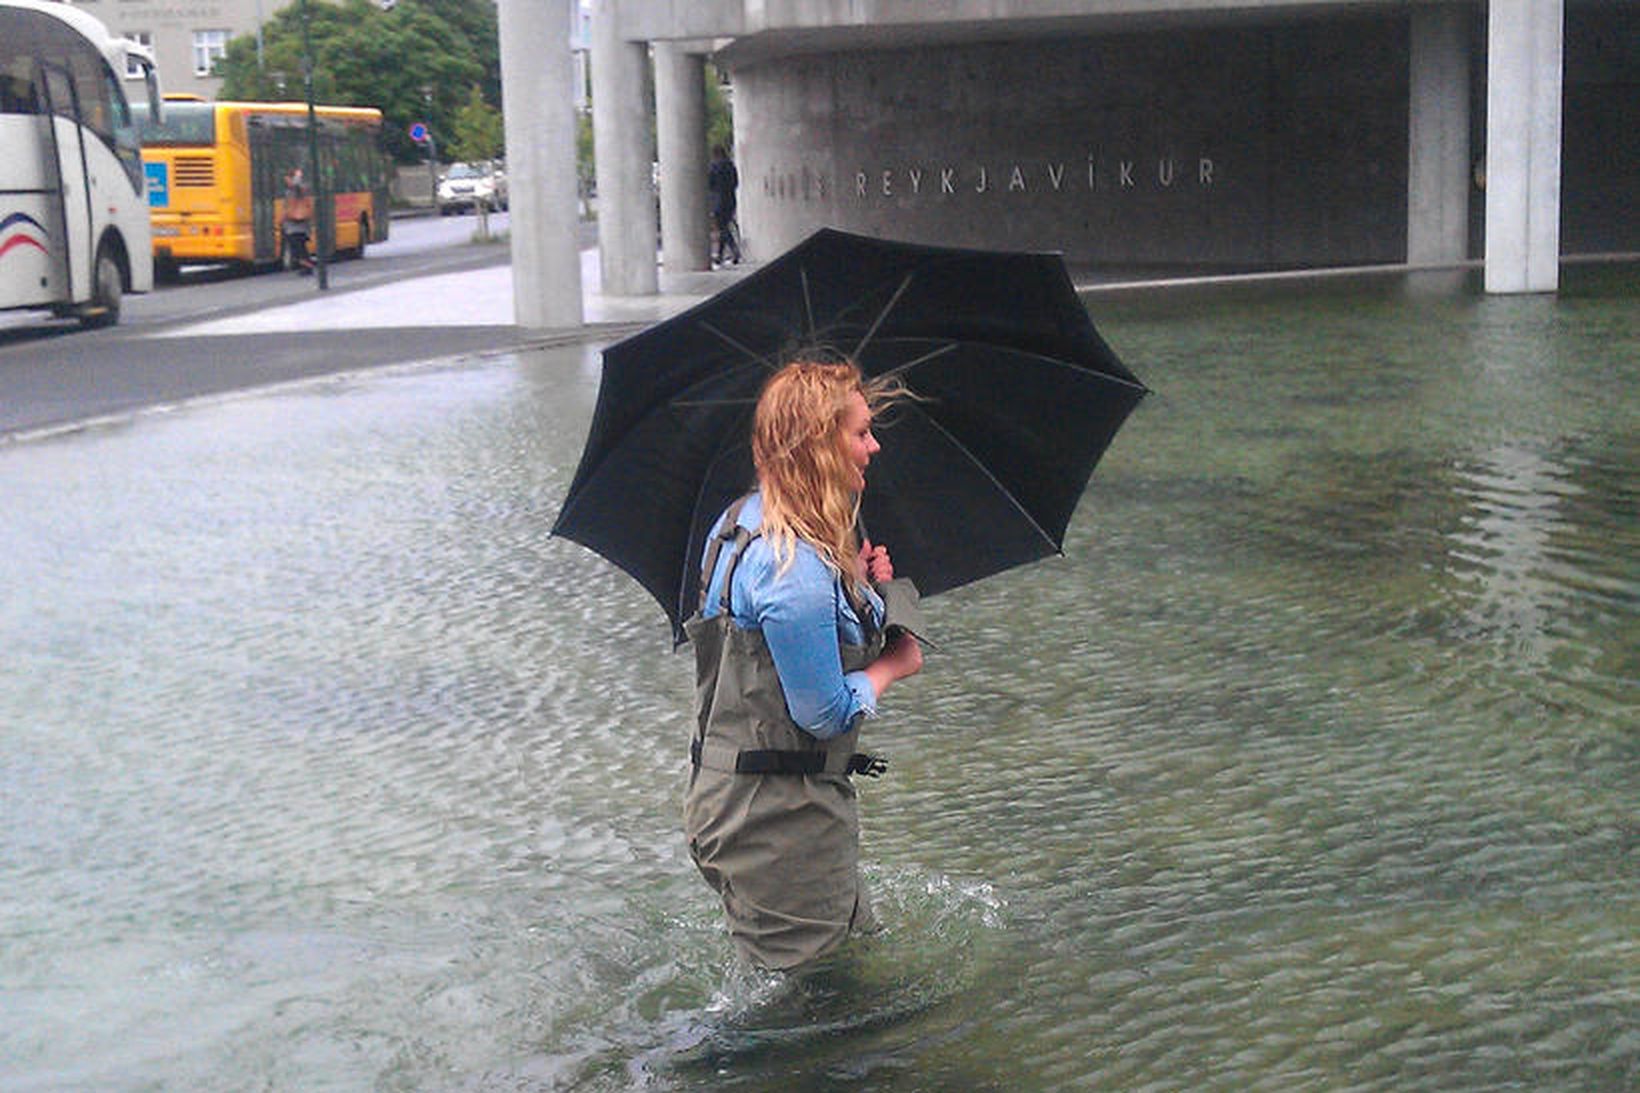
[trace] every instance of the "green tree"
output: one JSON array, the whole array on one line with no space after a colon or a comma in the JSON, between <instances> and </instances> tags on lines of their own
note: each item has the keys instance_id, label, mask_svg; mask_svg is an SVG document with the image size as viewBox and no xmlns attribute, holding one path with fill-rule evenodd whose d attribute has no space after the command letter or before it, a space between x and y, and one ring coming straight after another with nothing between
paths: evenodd
<instances>
[{"instance_id":1,"label":"green tree","mask_svg":"<svg viewBox=\"0 0 1640 1093\"><path fill-rule=\"evenodd\" d=\"M590 107L578 114L576 138L578 191L582 196L590 196L594 191L596 173L595 168L595 151Z\"/></svg>"},{"instance_id":2,"label":"green tree","mask_svg":"<svg viewBox=\"0 0 1640 1093\"><path fill-rule=\"evenodd\" d=\"M478 86L474 85L470 91L468 101L455 116L450 151L451 159L470 161L497 159L504 151L504 126L501 112L486 102Z\"/></svg>"},{"instance_id":3,"label":"green tree","mask_svg":"<svg viewBox=\"0 0 1640 1093\"><path fill-rule=\"evenodd\" d=\"M706 66L706 141L708 150L719 145L733 152L733 134L732 107L729 94L725 90L725 84L717 67L709 62Z\"/></svg>"},{"instance_id":4,"label":"green tree","mask_svg":"<svg viewBox=\"0 0 1640 1093\"><path fill-rule=\"evenodd\" d=\"M408 164L425 158L426 150L409 139L408 128L414 121L426 122L432 130L442 159L450 160L457 115L469 104L469 88L478 87L485 103L500 110L499 50L495 6L490 0L402 0L387 12L373 0L307 0L314 57L314 97L318 104L376 106L384 113L384 144L393 158ZM263 25L263 64L258 67L254 34L232 39L217 70L225 77L220 97L227 99L304 99L302 3L298 0L282 9Z\"/></svg>"}]
</instances>

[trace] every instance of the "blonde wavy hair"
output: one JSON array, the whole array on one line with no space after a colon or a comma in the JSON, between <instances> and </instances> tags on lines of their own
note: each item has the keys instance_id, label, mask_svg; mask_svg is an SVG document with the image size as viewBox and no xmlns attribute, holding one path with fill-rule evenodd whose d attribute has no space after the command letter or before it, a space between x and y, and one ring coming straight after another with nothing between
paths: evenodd
<instances>
[{"instance_id":1,"label":"blonde wavy hair","mask_svg":"<svg viewBox=\"0 0 1640 1093\"><path fill-rule=\"evenodd\" d=\"M755 408L751 451L763 500L762 533L772 546L781 574L792 564L799 538L813 546L827 566L840 576L859 583L856 561L859 549L856 527L860 498L852 489L853 475L844 447L843 422L854 392L863 396L872 415L907 394L897 379L865 381L859 367L850 361L796 359L767 379Z\"/></svg>"}]
</instances>

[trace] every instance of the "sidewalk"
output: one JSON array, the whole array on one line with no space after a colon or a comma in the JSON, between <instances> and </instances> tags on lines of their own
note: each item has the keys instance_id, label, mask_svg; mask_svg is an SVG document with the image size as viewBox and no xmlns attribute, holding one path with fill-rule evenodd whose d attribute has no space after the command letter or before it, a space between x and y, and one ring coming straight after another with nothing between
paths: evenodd
<instances>
[{"instance_id":1,"label":"sidewalk","mask_svg":"<svg viewBox=\"0 0 1640 1093\"><path fill-rule=\"evenodd\" d=\"M513 275L509 264L453 273L436 274L348 292L320 295L298 302L243 315L206 321L166 332L169 337L417 327L513 327ZM755 267L749 264L726 270L660 274L660 295L635 297L603 295L597 248L580 252L584 323L588 326L646 324L672 316L717 292Z\"/></svg>"}]
</instances>

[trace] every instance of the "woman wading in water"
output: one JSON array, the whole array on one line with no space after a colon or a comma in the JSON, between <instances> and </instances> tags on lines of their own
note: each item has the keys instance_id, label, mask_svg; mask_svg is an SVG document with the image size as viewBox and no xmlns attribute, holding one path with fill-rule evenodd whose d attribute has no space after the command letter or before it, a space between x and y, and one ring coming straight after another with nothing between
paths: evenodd
<instances>
[{"instance_id":1,"label":"woman wading in water","mask_svg":"<svg viewBox=\"0 0 1640 1093\"><path fill-rule=\"evenodd\" d=\"M697 724L683 818L691 854L704 877L721 896L735 946L752 964L771 969L790 969L834 951L850 933L875 924L858 868L859 820L851 774L879 774L883 762L856 751L860 721L875 716L877 699L890 684L920 671L923 652L912 633L893 625L901 604L914 609L915 589L897 580L886 548L859 541L855 528L868 464L880 447L872 432L872 416L899 388L867 384L854 364L799 361L785 366L768 380L756 406L752 443L757 488L728 508L706 544L700 613L686 626L697 655Z\"/></svg>"}]
</instances>

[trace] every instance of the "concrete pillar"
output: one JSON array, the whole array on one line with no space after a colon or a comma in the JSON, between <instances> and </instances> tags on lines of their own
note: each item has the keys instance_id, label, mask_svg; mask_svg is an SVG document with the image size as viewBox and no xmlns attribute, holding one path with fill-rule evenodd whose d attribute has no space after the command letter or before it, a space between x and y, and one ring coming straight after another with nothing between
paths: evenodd
<instances>
[{"instance_id":1,"label":"concrete pillar","mask_svg":"<svg viewBox=\"0 0 1640 1093\"><path fill-rule=\"evenodd\" d=\"M515 322L523 328L542 329L580 326L584 322L580 260L578 251L575 125L573 102L573 68L567 5L536 0L498 0L499 42L510 205L509 226L513 276Z\"/></svg>"},{"instance_id":2,"label":"concrete pillar","mask_svg":"<svg viewBox=\"0 0 1640 1093\"><path fill-rule=\"evenodd\" d=\"M649 68L645 43L624 41L620 35L619 16L621 0L594 0L592 7L592 98L602 290L607 294L636 296L657 294L656 223L649 138L646 75Z\"/></svg>"},{"instance_id":3,"label":"concrete pillar","mask_svg":"<svg viewBox=\"0 0 1640 1093\"><path fill-rule=\"evenodd\" d=\"M707 206L705 130L706 126L705 60L702 54L689 52L677 43L657 43L654 48L656 83L656 121L660 185L662 264L669 272L708 269L710 223Z\"/></svg>"},{"instance_id":4,"label":"concrete pillar","mask_svg":"<svg viewBox=\"0 0 1640 1093\"><path fill-rule=\"evenodd\" d=\"M1411 17L1407 262L1414 265L1457 264L1467 259L1469 194L1471 182L1469 138L1469 9L1454 3L1438 6L1414 8Z\"/></svg>"},{"instance_id":5,"label":"concrete pillar","mask_svg":"<svg viewBox=\"0 0 1640 1093\"><path fill-rule=\"evenodd\" d=\"M1490 0L1488 18L1485 289L1489 292L1552 292L1558 288L1560 189L1563 0Z\"/></svg>"}]
</instances>

